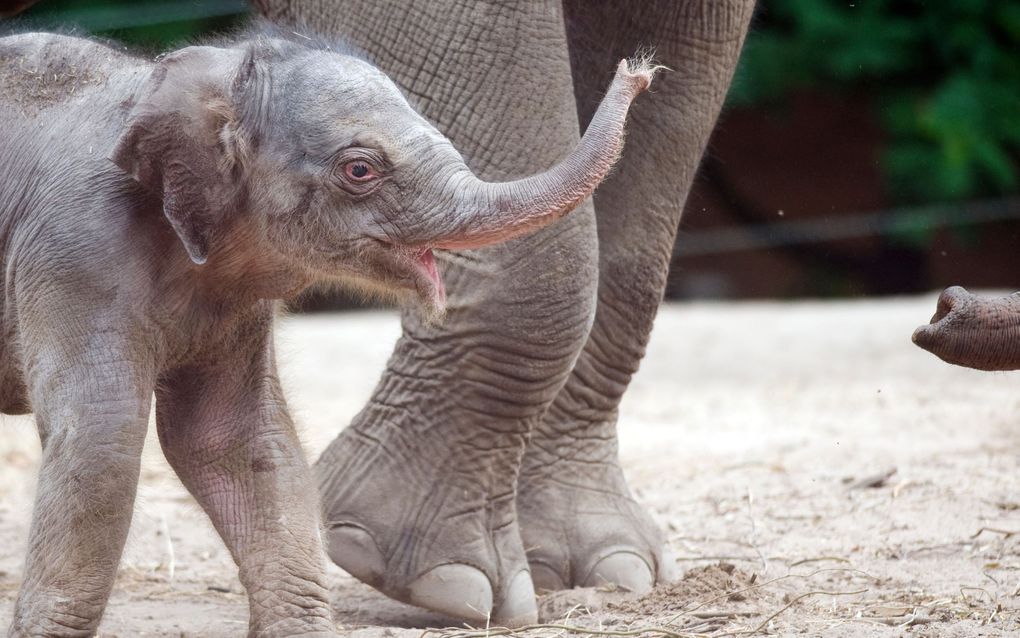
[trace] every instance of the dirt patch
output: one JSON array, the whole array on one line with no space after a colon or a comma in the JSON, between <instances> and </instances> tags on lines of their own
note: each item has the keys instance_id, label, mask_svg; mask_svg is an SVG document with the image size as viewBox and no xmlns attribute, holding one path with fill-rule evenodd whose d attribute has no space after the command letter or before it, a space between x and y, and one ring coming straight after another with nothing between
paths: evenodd
<instances>
[{"instance_id":1,"label":"dirt patch","mask_svg":"<svg viewBox=\"0 0 1020 638\"><path fill-rule=\"evenodd\" d=\"M669 638L792 635L833 638L1016 637L1020 624L1020 373L982 373L948 366L910 344L911 330L932 315L933 297L881 302L772 304L695 304L663 307L643 366L621 406L621 457L634 492L664 526L682 577L644 597L600 588L542 595L541 625L524 633L535 638L560 638L586 634ZM156 441L147 443L132 534L100 635L220 638L245 635L247 606L233 563L205 517L162 460ZM290 317L280 332L280 356L286 390L313 459L366 402L399 332L399 319L390 313ZM6 418L0 425L0 628L8 623L21 572L40 451L30 418ZM443 633L483 638L454 620L391 601L335 568L330 573L334 608L345 634L365 638L419 638L427 627L460 627Z\"/></svg>"},{"instance_id":2,"label":"dirt patch","mask_svg":"<svg viewBox=\"0 0 1020 638\"><path fill-rule=\"evenodd\" d=\"M720 563L692 569L684 574L677 582L664 585L637 599L606 605L609 610L629 615L655 617L684 612L696 607L701 608L715 603L756 601L763 599L763 590L755 586L759 576L751 571L740 569L729 563Z\"/></svg>"}]
</instances>

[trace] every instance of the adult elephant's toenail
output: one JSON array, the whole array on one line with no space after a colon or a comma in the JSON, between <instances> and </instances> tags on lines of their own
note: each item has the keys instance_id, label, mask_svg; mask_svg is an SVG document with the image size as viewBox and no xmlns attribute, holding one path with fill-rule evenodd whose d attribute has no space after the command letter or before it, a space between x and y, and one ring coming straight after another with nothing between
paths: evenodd
<instances>
[{"instance_id":1,"label":"adult elephant's toenail","mask_svg":"<svg viewBox=\"0 0 1020 638\"><path fill-rule=\"evenodd\" d=\"M382 553L369 533L361 527L347 524L333 525L326 532L326 545L328 554L332 561L356 578L372 586L381 585L385 571L385 563Z\"/></svg>"},{"instance_id":2,"label":"adult elephant's toenail","mask_svg":"<svg viewBox=\"0 0 1020 638\"><path fill-rule=\"evenodd\" d=\"M534 586L531 575L528 570L522 570L515 575L506 587L501 603L493 613L492 624L512 628L533 624L537 622L537 605Z\"/></svg>"},{"instance_id":3,"label":"adult elephant's toenail","mask_svg":"<svg viewBox=\"0 0 1020 638\"><path fill-rule=\"evenodd\" d=\"M677 581L680 575L677 563L677 555L670 546L666 545L662 551L661 557L659 561L657 577L657 584L671 583Z\"/></svg>"},{"instance_id":4,"label":"adult elephant's toenail","mask_svg":"<svg viewBox=\"0 0 1020 638\"><path fill-rule=\"evenodd\" d=\"M455 617L478 623L489 622L493 606L493 595L492 586L487 576L477 568L461 564L446 564L431 569L412 583L409 588L409 602L418 606Z\"/></svg>"},{"instance_id":5,"label":"adult elephant's toenail","mask_svg":"<svg viewBox=\"0 0 1020 638\"><path fill-rule=\"evenodd\" d=\"M563 579L558 572L546 564L532 560L530 564L532 580L535 590L547 592L552 591L558 591L568 589L569 585Z\"/></svg>"},{"instance_id":6,"label":"adult elephant's toenail","mask_svg":"<svg viewBox=\"0 0 1020 638\"><path fill-rule=\"evenodd\" d=\"M590 587L615 585L634 593L643 594L651 590L654 584L654 571L647 561L635 552L627 550L618 550L603 557L596 563L582 582L581 586Z\"/></svg>"}]
</instances>

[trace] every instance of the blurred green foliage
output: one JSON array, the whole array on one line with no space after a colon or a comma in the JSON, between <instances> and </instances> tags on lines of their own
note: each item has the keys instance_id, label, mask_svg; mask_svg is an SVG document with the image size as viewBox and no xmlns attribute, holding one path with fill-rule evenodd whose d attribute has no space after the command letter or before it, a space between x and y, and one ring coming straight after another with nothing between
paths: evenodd
<instances>
[{"instance_id":1,"label":"blurred green foliage","mask_svg":"<svg viewBox=\"0 0 1020 638\"><path fill-rule=\"evenodd\" d=\"M244 0L42 0L21 17L39 28L75 26L93 34L118 40L143 49L159 51L186 43L210 32L228 31L242 22L249 15L250 5Z\"/></svg>"},{"instance_id":2,"label":"blurred green foliage","mask_svg":"<svg viewBox=\"0 0 1020 638\"><path fill-rule=\"evenodd\" d=\"M888 137L882 160L889 196L898 203L944 201L1017 192L1020 175L1020 2L1013 0L762 0L730 96L730 105L764 105L780 103L794 90L867 94Z\"/></svg>"}]
</instances>

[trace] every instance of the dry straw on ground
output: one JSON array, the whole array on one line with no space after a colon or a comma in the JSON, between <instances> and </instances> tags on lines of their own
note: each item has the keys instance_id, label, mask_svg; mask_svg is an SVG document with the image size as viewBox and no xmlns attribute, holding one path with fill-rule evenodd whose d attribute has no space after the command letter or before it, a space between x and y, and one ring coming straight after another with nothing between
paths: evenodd
<instances>
[{"instance_id":1,"label":"dry straw on ground","mask_svg":"<svg viewBox=\"0 0 1020 638\"><path fill-rule=\"evenodd\" d=\"M672 638L800 635L825 638L1003 638L1020 634L1020 373L986 374L947 366L909 343L912 329L932 314L935 296L906 300L824 303L688 304L663 308L644 363L621 408L621 454L634 493L663 525L683 578L644 597L613 590L579 590L541 595L540 625L511 632L493 627L431 630L427 627L459 627L455 620L394 603L334 568L332 600L339 621L352 638L483 638L487 636ZM149 441L131 539L101 632L103 637L224 638L243 635L248 608L231 559L204 516L161 459L157 442ZM357 314L289 318L279 334L285 384L312 459L365 402L400 330L396 315ZM30 420L10 418L0 425L0 627L7 625L21 570L38 458L38 441Z\"/></svg>"}]
</instances>

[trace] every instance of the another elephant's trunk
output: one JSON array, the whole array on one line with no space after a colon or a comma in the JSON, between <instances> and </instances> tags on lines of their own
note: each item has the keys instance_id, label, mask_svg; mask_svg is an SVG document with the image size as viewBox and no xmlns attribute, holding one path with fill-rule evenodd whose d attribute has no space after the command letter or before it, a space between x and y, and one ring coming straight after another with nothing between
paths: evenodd
<instances>
[{"instance_id":1,"label":"another elephant's trunk","mask_svg":"<svg viewBox=\"0 0 1020 638\"><path fill-rule=\"evenodd\" d=\"M992 299L978 298L961 287L957 286L946 289L939 298L937 310L929 325L919 327L913 334L914 343L949 363L982 370L1011 370L1020 369L1020 293Z\"/></svg>"},{"instance_id":2,"label":"another elephant's trunk","mask_svg":"<svg viewBox=\"0 0 1020 638\"><path fill-rule=\"evenodd\" d=\"M488 183L475 179L464 185L455 207L458 218L453 232L436 241L436 247L454 249L475 248L507 240L538 229L566 215L588 197L606 176L619 156L623 146L625 122L631 101L649 86L656 68L647 62L629 62L625 60L620 63L613 81L578 146L560 163L545 173L505 183Z\"/></svg>"}]
</instances>

